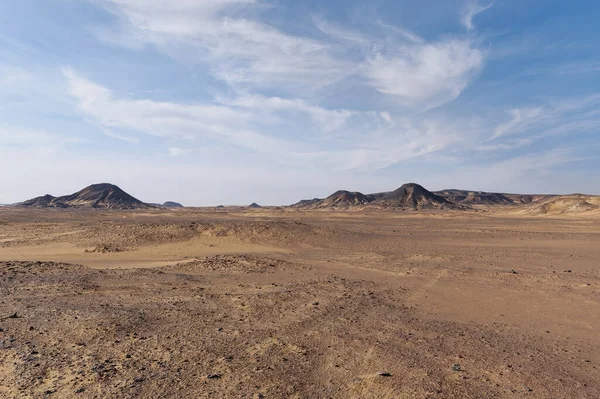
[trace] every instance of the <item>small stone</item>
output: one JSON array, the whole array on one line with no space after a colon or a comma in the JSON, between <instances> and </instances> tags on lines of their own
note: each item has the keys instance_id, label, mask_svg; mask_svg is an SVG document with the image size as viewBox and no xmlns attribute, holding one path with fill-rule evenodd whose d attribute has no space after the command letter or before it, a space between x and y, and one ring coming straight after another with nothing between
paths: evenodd
<instances>
[{"instance_id":1,"label":"small stone","mask_svg":"<svg viewBox=\"0 0 600 399\"><path fill-rule=\"evenodd\" d=\"M391 373L384 371L380 372L378 372L377 375L379 376L386 377L390 377L392 376Z\"/></svg>"},{"instance_id":2,"label":"small stone","mask_svg":"<svg viewBox=\"0 0 600 399\"><path fill-rule=\"evenodd\" d=\"M461 365L459 364L455 364L452 366L452 370L454 371L458 371L456 372L462 371Z\"/></svg>"},{"instance_id":3,"label":"small stone","mask_svg":"<svg viewBox=\"0 0 600 399\"><path fill-rule=\"evenodd\" d=\"M207 378L210 379L219 379L221 378L221 374L215 373L216 374L211 374L207 375Z\"/></svg>"}]
</instances>

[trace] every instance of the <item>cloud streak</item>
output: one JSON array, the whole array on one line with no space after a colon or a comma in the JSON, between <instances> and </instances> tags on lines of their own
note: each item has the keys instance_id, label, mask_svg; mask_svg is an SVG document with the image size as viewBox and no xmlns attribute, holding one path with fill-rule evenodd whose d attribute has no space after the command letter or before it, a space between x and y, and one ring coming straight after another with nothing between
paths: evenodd
<instances>
[{"instance_id":1,"label":"cloud streak","mask_svg":"<svg viewBox=\"0 0 600 399\"><path fill-rule=\"evenodd\" d=\"M395 51L389 51L394 55L387 55L381 52L374 55L368 62L365 74L369 81L379 92L394 96L407 105L414 105L427 109L433 108L456 99L467 86L482 67L484 62L484 54L476 48L467 40L451 40L442 42L400 47Z\"/></svg>"},{"instance_id":2,"label":"cloud streak","mask_svg":"<svg viewBox=\"0 0 600 399\"><path fill-rule=\"evenodd\" d=\"M469 32L475 29L475 25L473 23L473 19L479 14L491 8L495 4L492 2L486 5L481 5L478 0L468 0L461 13L461 17L460 19L461 23L466 29Z\"/></svg>"},{"instance_id":3,"label":"cloud streak","mask_svg":"<svg viewBox=\"0 0 600 399\"><path fill-rule=\"evenodd\" d=\"M324 89L350 78L357 89L368 88L397 99L399 105L423 109L431 109L455 99L472 81L484 64L485 54L468 39L447 38L436 41L428 41L401 27L392 26L379 21L377 25L386 33L367 34L328 21L321 17L313 17L315 31L322 34L308 37L286 33L257 19L256 11L264 8L266 3L242 0L221 0L213 2L188 1L169 5L159 0L105 0L99 2L120 17L122 35L115 37L112 29L104 31L103 38L116 43L136 41L138 46L150 44L178 61L207 64L214 77L235 89L263 95L274 90L286 95Z\"/></svg>"}]
</instances>

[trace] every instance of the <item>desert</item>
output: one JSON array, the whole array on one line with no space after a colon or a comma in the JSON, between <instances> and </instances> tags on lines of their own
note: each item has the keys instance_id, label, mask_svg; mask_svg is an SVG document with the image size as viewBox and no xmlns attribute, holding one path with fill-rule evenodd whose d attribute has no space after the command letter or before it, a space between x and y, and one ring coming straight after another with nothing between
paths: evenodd
<instances>
[{"instance_id":1,"label":"desert","mask_svg":"<svg viewBox=\"0 0 600 399\"><path fill-rule=\"evenodd\" d=\"M600 396L600 273L600 220L593 206L596 196L536 197L533 202L505 205L504 201L471 201L471 205L449 206L436 195L433 207L421 207L430 193L419 185L417 206L402 199L400 208L390 207L391 195L382 195L384 206L369 208L364 195L340 195L348 204L266 207L176 208L135 204L130 208L120 188L113 204L104 191L84 204L76 195L72 207L9 206L0 208L0 396L10 398L159 398L596 398Z\"/></svg>"},{"instance_id":2,"label":"desert","mask_svg":"<svg viewBox=\"0 0 600 399\"><path fill-rule=\"evenodd\" d=\"M596 0L326 0L0 0L0 399L600 399L600 2Z\"/></svg>"}]
</instances>

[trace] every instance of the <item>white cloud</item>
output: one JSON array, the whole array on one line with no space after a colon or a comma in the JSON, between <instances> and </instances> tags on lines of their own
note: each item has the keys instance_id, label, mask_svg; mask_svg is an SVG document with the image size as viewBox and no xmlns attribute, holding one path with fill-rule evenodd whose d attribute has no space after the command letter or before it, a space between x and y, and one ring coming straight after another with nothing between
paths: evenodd
<instances>
[{"instance_id":1,"label":"white cloud","mask_svg":"<svg viewBox=\"0 0 600 399\"><path fill-rule=\"evenodd\" d=\"M378 21L378 25L384 28L392 31L400 35L403 39L413 43L424 43L426 40L416 34L405 29L404 28L387 24L381 21Z\"/></svg>"},{"instance_id":2,"label":"white cloud","mask_svg":"<svg viewBox=\"0 0 600 399\"><path fill-rule=\"evenodd\" d=\"M127 42L134 46L152 44L162 51L176 58L196 62L204 62L210 65L214 75L232 85L273 86L285 81L288 85L318 87L336 81L348 73L351 66L344 62L331 56L328 45L308 38L287 34L266 24L239 16L240 11L250 6L263 7L263 3L247 0L187 1L168 2L153 0L105 0L100 2L122 18L124 22L123 31L116 35L113 29L102 31L102 37L114 43Z\"/></svg>"},{"instance_id":3,"label":"white cloud","mask_svg":"<svg viewBox=\"0 0 600 399\"><path fill-rule=\"evenodd\" d=\"M478 0L468 0L464 7L462 11L460 20L462 24L468 31L472 31L475 27L473 23L473 19L479 14L487 10L492 7L494 3L492 2L486 5L481 5Z\"/></svg>"},{"instance_id":4,"label":"white cloud","mask_svg":"<svg viewBox=\"0 0 600 399\"><path fill-rule=\"evenodd\" d=\"M298 99L286 99L278 97L266 97L258 95L244 95L231 100L223 99L219 100L224 104L261 111L272 112L285 111L300 112L306 114L325 131L334 131L344 126L350 117L357 113L355 112L343 109L339 110L330 110L314 105L308 104L306 101Z\"/></svg>"},{"instance_id":5,"label":"white cloud","mask_svg":"<svg viewBox=\"0 0 600 399\"><path fill-rule=\"evenodd\" d=\"M313 18L316 28L328 36L319 39L289 34L257 20L255 11L267 6L265 2L234 0L209 2L191 1L166 3L158 0L105 0L101 2L123 19L122 32L115 38L113 29L104 31L103 37L119 44L134 40L139 45L150 44L179 61L206 64L214 76L237 89L265 91L274 88L283 93L301 93L334 84L350 77L359 78L354 80L356 87L372 86L382 93L396 96L402 104L429 109L455 99L467 86L483 65L485 56L471 41L457 39L446 39L436 42L429 42L408 30L379 22L379 26L392 35L380 36L358 32L332 23L320 17Z\"/></svg>"},{"instance_id":6,"label":"white cloud","mask_svg":"<svg viewBox=\"0 0 600 399\"><path fill-rule=\"evenodd\" d=\"M254 118L250 112L235 110L229 107L213 105L194 105L166 102L158 102L147 100L121 99L115 98L110 90L82 77L69 68L63 70L68 82L70 94L78 100L78 106L83 115L109 131L116 129L123 129L152 135L160 137L179 139L191 139L199 137L204 137L225 140L233 144L261 150L267 150L281 146L277 139L269 137L250 131L247 127Z\"/></svg>"},{"instance_id":7,"label":"white cloud","mask_svg":"<svg viewBox=\"0 0 600 399\"><path fill-rule=\"evenodd\" d=\"M600 127L600 96L595 94L590 96L556 99L546 99L541 106L526 106L505 111L510 117L509 121L498 125L492 130L491 135L487 142L494 140L500 140L505 137L521 136L537 139L545 137L573 134L583 135L596 133Z\"/></svg>"},{"instance_id":8,"label":"white cloud","mask_svg":"<svg viewBox=\"0 0 600 399\"><path fill-rule=\"evenodd\" d=\"M406 105L416 105L429 109L455 99L467 86L482 67L484 62L484 54L468 41L455 39L441 42L404 46L399 48L390 55L378 53L368 61L365 73L370 82L378 91L395 96Z\"/></svg>"},{"instance_id":9,"label":"white cloud","mask_svg":"<svg viewBox=\"0 0 600 399\"><path fill-rule=\"evenodd\" d=\"M493 134L488 141L493 140L510 133L529 124L541 115L544 109L540 107L534 107L536 108L513 109L507 110L506 113L511 117L510 121L499 126L495 130Z\"/></svg>"},{"instance_id":10,"label":"white cloud","mask_svg":"<svg viewBox=\"0 0 600 399\"><path fill-rule=\"evenodd\" d=\"M375 39L362 34L347 30L341 27L336 25L329 22L323 18L314 16L313 21L318 30L325 34L342 41L347 41L356 43L362 45L367 45L375 41Z\"/></svg>"},{"instance_id":11,"label":"white cloud","mask_svg":"<svg viewBox=\"0 0 600 399\"><path fill-rule=\"evenodd\" d=\"M131 142L139 142L137 138L131 136L131 132L141 133L174 140L192 140L200 138L214 139L262 152L275 152L298 151L302 149L302 141L307 142L309 136L317 136L321 132L331 132L343 128L351 117L357 113L347 110L326 109L299 99L286 99L278 97L265 97L257 95L249 95L219 100L221 105L165 102L115 97L112 91L81 76L68 67L63 72L68 84L69 92L77 101L78 109L88 121L98 127L108 136ZM287 126L292 120L300 126L306 119L305 115L309 116L315 126L314 131L293 139L282 139L276 134L265 133L268 129L277 132L277 126ZM361 113L360 118L372 120L372 113Z\"/></svg>"}]
</instances>

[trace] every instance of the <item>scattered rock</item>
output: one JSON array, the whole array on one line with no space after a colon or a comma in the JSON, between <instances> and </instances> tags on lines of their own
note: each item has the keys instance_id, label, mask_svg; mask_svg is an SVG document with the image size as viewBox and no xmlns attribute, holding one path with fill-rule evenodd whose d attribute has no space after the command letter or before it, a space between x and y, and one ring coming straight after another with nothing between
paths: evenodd
<instances>
[{"instance_id":1,"label":"scattered rock","mask_svg":"<svg viewBox=\"0 0 600 399\"><path fill-rule=\"evenodd\" d=\"M98 244L94 249L90 250L85 250L85 253L114 253L123 252L124 250L123 248L115 244Z\"/></svg>"},{"instance_id":2,"label":"scattered rock","mask_svg":"<svg viewBox=\"0 0 600 399\"><path fill-rule=\"evenodd\" d=\"M9 319L14 319L21 318L19 317L17 312L14 313L1 319L0 320L1 321Z\"/></svg>"},{"instance_id":3,"label":"scattered rock","mask_svg":"<svg viewBox=\"0 0 600 399\"><path fill-rule=\"evenodd\" d=\"M463 371L460 364L455 364L452 366L452 370L457 372L462 371Z\"/></svg>"},{"instance_id":4,"label":"scattered rock","mask_svg":"<svg viewBox=\"0 0 600 399\"><path fill-rule=\"evenodd\" d=\"M219 379L223 376L221 374L215 373L216 374L211 374L207 375L207 378L210 379Z\"/></svg>"},{"instance_id":5,"label":"scattered rock","mask_svg":"<svg viewBox=\"0 0 600 399\"><path fill-rule=\"evenodd\" d=\"M384 371L382 371L377 373L378 376L387 377L391 377L392 375L391 373Z\"/></svg>"}]
</instances>

